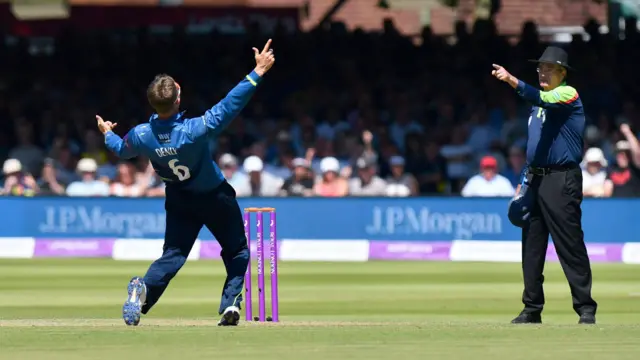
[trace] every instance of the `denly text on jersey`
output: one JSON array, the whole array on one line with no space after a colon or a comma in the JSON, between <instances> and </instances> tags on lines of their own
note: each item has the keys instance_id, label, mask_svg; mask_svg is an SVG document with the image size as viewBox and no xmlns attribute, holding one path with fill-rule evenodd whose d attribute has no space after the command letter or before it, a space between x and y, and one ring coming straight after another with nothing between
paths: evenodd
<instances>
[{"instance_id":1,"label":"denly text on jersey","mask_svg":"<svg viewBox=\"0 0 640 360\"><path fill-rule=\"evenodd\" d=\"M159 157L172 156L178 156L176 148L172 147L163 147L161 148L156 148L155 151Z\"/></svg>"}]
</instances>

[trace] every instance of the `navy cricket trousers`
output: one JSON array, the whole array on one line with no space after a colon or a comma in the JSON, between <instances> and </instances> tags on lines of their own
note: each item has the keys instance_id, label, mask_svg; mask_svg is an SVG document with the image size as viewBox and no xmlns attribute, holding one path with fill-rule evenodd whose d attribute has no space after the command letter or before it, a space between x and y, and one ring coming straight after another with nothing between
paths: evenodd
<instances>
[{"instance_id":1,"label":"navy cricket trousers","mask_svg":"<svg viewBox=\"0 0 640 360\"><path fill-rule=\"evenodd\" d=\"M226 269L227 275L223 288L219 314L223 312L226 307L234 305L240 308L244 283L244 277L249 261L249 251L245 234L242 213L236 199L236 192L226 181L211 192L198 194L181 191L167 185L165 202L166 216L165 240L163 248L163 255L150 266L144 278L147 289L147 300L141 311L146 314L159 299L171 280L184 265L203 225L209 229L221 246L222 250L221 255Z\"/></svg>"}]
</instances>

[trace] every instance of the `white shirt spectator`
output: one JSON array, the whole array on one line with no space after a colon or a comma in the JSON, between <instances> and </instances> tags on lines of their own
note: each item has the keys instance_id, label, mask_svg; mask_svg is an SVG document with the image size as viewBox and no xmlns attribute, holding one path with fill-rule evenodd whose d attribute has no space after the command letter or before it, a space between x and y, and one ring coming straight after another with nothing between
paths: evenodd
<instances>
[{"instance_id":1,"label":"white shirt spectator","mask_svg":"<svg viewBox=\"0 0 640 360\"><path fill-rule=\"evenodd\" d=\"M264 166L262 160L256 156L251 156L246 158L243 164L244 171L248 174L246 178L238 182L236 187L234 188L238 197L257 196L278 196L284 182L283 179L277 177L267 172L263 171ZM254 189L251 181L251 177L259 176L258 188Z\"/></svg>"},{"instance_id":2,"label":"white shirt spectator","mask_svg":"<svg viewBox=\"0 0 640 360\"><path fill-rule=\"evenodd\" d=\"M139 197L144 195L144 188L138 184L134 184L130 186L125 185L121 183L113 183L111 189L112 195L119 197Z\"/></svg>"},{"instance_id":3,"label":"white shirt spectator","mask_svg":"<svg viewBox=\"0 0 640 360\"><path fill-rule=\"evenodd\" d=\"M469 179L462 190L461 194L465 197L511 197L515 195L515 189L507 178L501 175L497 174L490 180L488 180L482 175L478 174Z\"/></svg>"},{"instance_id":4,"label":"white shirt spectator","mask_svg":"<svg viewBox=\"0 0 640 360\"><path fill-rule=\"evenodd\" d=\"M109 185L96 179L97 164L95 160L90 158L84 158L79 161L77 165L77 171L82 174L83 180L74 182L68 186L66 191L68 196L78 196L82 197L84 196L88 197L93 196L109 196L110 190Z\"/></svg>"},{"instance_id":5,"label":"white shirt spectator","mask_svg":"<svg viewBox=\"0 0 640 360\"><path fill-rule=\"evenodd\" d=\"M594 174L588 172L583 170L582 172L583 178L583 191L585 192L592 193L592 196L599 197L604 195L604 184L606 180L607 176L606 171L600 171Z\"/></svg>"},{"instance_id":6,"label":"white shirt spectator","mask_svg":"<svg viewBox=\"0 0 640 360\"><path fill-rule=\"evenodd\" d=\"M608 164L603 152L600 148L593 147L588 149L581 164L582 168L583 184L583 195L590 197L600 197L604 196L604 185L607 177L606 168Z\"/></svg>"},{"instance_id":7,"label":"white shirt spectator","mask_svg":"<svg viewBox=\"0 0 640 360\"><path fill-rule=\"evenodd\" d=\"M243 186L244 183L248 181L247 174L244 173L238 170L238 165L237 158L233 155L228 153L224 153L219 159L219 165L227 181L237 192L239 188Z\"/></svg>"},{"instance_id":8,"label":"white shirt spectator","mask_svg":"<svg viewBox=\"0 0 640 360\"><path fill-rule=\"evenodd\" d=\"M372 160L362 157L357 160L356 164L358 169L358 175L348 181L349 194L353 196L385 196L387 189L387 182L376 175L376 167Z\"/></svg>"},{"instance_id":9,"label":"white shirt spectator","mask_svg":"<svg viewBox=\"0 0 640 360\"><path fill-rule=\"evenodd\" d=\"M68 187L66 191L68 196L90 197L93 196L109 196L109 186L105 182L97 180L90 181L78 181L71 183Z\"/></svg>"},{"instance_id":10,"label":"white shirt spectator","mask_svg":"<svg viewBox=\"0 0 640 360\"><path fill-rule=\"evenodd\" d=\"M368 184L363 184L362 179L358 177L350 179L348 183L349 187L349 194L353 196L386 196L387 185L385 181L378 176L374 176Z\"/></svg>"},{"instance_id":11,"label":"white shirt spectator","mask_svg":"<svg viewBox=\"0 0 640 360\"><path fill-rule=\"evenodd\" d=\"M385 196L394 197L407 197L411 195L411 191L409 187L407 185L399 183L389 183L391 184L387 184L385 192L386 192Z\"/></svg>"},{"instance_id":12,"label":"white shirt spectator","mask_svg":"<svg viewBox=\"0 0 640 360\"><path fill-rule=\"evenodd\" d=\"M246 184L244 183L248 183L248 175L243 173L239 171L235 171L230 177L226 178L227 182L236 190L236 192L240 189Z\"/></svg>"}]
</instances>

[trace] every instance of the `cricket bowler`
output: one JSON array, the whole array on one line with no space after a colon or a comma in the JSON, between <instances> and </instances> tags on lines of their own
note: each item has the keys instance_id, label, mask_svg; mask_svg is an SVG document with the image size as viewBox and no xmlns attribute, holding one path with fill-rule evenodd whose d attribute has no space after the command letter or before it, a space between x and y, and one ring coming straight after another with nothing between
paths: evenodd
<instances>
[{"instance_id":1,"label":"cricket bowler","mask_svg":"<svg viewBox=\"0 0 640 360\"><path fill-rule=\"evenodd\" d=\"M227 276L223 287L219 313L222 317L218 326L235 326L239 323L244 278L250 255L245 235L242 214L233 188L228 184L216 163L211 160L209 141L216 136L240 113L254 93L266 72L273 66L275 60L270 38L261 52L253 47L256 63L255 69L249 74L219 102L201 116L187 119L180 110L181 88L173 78L165 74L156 76L147 89L147 100L155 111L148 123L137 125L122 138L112 131L116 124L96 116L98 127L104 135L106 147L122 158L128 159L141 155L148 157L154 169L166 184L166 228L162 256L152 263L144 277L133 277L128 284L128 296L121 312L126 325L139 325L141 314L146 314L159 299L173 278L185 263L199 233L204 225L209 229L221 246L221 256L226 269Z\"/></svg>"}]
</instances>

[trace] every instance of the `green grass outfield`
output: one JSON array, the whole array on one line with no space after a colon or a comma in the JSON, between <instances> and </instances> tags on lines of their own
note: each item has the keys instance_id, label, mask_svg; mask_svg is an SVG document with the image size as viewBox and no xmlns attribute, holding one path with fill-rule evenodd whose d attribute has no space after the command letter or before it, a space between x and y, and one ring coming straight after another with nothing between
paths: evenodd
<instances>
[{"instance_id":1,"label":"green grass outfield","mask_svg":"<svg viewBox=\"0 0 640 360\"><path fill-rule=\"evenodd\" d=\"M154 310L137 328L126 327L119 316L127 282L132 275L143 275L148 262L119 262L101 259L61 259L57 260L0 260L0 359L94 360L111 359L300 359L304 360L325 359L468 359L472 360L561 359L596 359L619 360L640 358L640 266L594 264L594 294L600 305L597 326L577 326L577 317L572 311L569 290L558 264L548 264L546 285L547 305L541 326L515 326L508 323L521 310L521 264L408 262L328 263L301 263L281 262L280 267L280 296L281 324L244 323L234 328L217 327L217 311L223 276L222 263L209 261L189 262L176 278Z\"/></svg>"}]
</instances>

